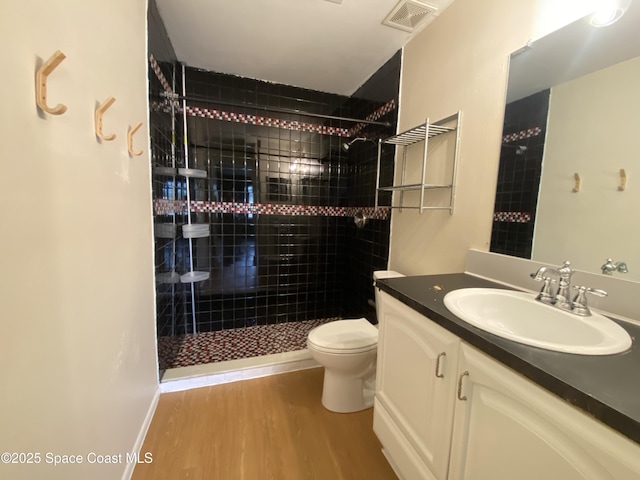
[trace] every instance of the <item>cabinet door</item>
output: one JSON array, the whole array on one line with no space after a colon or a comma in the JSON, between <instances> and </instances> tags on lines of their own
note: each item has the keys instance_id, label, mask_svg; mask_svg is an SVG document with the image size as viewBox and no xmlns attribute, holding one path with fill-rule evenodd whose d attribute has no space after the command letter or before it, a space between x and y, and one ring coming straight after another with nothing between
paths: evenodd
<instances>
[{"instance_id":1,"label":"cabinet door","mask_svg":"<svg viewBox=\"0 0 640 480\"><path fill-rule=\"evenodd\" d=\"M545 480L628 480L640 478L640 447L603 424L595 420L538 386L478 351L464 344L460 349L459 378L455 411L449 480Z\"/></svg>"},{"instance_id":2,"label":"cabinet door","mask_svg":"<svg viewBox=\"0 0 640 480\"><path fill-rule=\"evenodd\" d=\"M414 310L386 294L381 292L384 307L379 326L379 341L376 388L376 400L382 404L397 427L437 478L443 480L447 477L453 411L459 339Z\"/></svg>"}]
</instances>

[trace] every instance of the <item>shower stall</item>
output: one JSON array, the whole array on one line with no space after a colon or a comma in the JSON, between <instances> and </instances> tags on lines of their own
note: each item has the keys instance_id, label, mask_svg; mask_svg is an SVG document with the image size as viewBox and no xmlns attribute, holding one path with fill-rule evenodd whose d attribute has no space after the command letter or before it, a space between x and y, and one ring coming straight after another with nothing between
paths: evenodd
<instances>
[{"instance_id":1,"label":"shower stall","mask_svg":"<svg viewBox=\"0 0 640 480\"><path fill-rule=\"evenodd\" d=\"M399 77L400 56L396 55L381 71L379 82L374 75L361 90L390 91L383 100L342 96L189 68L174 62L158 62L150 56L150 111L156 265L157 326L161 369L303 348L307 332L318 324L347 316L372 316L372 300L371 271L387 267L389 209L373 209L378 142L358 141L347 152L342 145L357 138L378 139L395 133L398 81L389 88L384 79ZM382 175L393 175L393 150L384 153ZM356 227L353 220L356 211L365 211L371 220L363 230Z\"/></svg>"}]
</instances>

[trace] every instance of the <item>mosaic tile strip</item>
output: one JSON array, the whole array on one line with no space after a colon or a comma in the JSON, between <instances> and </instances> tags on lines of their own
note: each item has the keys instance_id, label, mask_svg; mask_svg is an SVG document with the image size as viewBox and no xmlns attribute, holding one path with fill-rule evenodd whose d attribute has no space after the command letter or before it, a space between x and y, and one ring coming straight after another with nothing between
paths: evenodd
<instances>
[{"instance_id":1,"label":"mosaic tile strip","mask_svg":"<svg viewBox=\"0 0 640 480\"><path fill-rule=\"evenodd\" d=\"M389 219L390 209L386 207L354 207L320 206L277 204L256 204L229 202L191 201L191 211L197 213L220 213L274 215L307 216L341 216L352 217L359 211L363 212L366 217L373 219ZM162 199L154 199L154 215L163 215L186 212L187 201L178 201Z\"/></svg>"},{"instance_id":2,"label":"mosaic tile strip","mask_svg":"<svg viewBox=\"0 0 640 480\"><path fill-rule=\"evenodd\" d=\"M254 326L243 328L200 333L176 337L158 337L159 369L175 368L245 358L306 349L307 334L317 326L339 319L339 318L323 319Z\"/></svg>"},{"instance_id":3,"label":"mosaic tile strip","mask_svg":"<svg viewBox=\"0 0 640 480\"><path fill-rule=\"evenodd\" d=\"M157 112L168 113L172 113L171 104L171 100L167 98L161 101L153 100L150 101L150 110ZM175 106L175 110L174 110L176 114L181 114L182 108L180 102L176 100L177 101L173 101Z\"/></svg>"},{"instance_id":4,"label":"mosaic tile strip","mask_svg":"<svg viewBox=\"0 0 640 480\"><path fill-rule=\"evenodd\" d=\"M503 222L518 223L529 223L531 220L531 214L528 212L495 212L494 214L493 221Z\"/></svg>"},{"instance_id":5,"label":"mosaic tile strip","mask_svg":"<svg viewBox=\"0 0 640 480\"><path fill-rule=\"evenodd\" d=\"M359 123L350 129L319 125L305 122L291 121L255 115L244 114L200 107L187 106L187 114L191 116L252 125L272 127L295 131L299 131L333 136L348 137L356 136L367 124ZM365 120L374 121L396 108L396 101L392 100L367 116ZM153 69L168 95L174 95L166 79L162 73L159 66L151 55L150 59ZM163 101L151 101L151 109L155 111L171 113L170 102L167 98ZM182 108L177 101L178 114L182 112Z\"/></svg>"},{"instance_id":6,"label":"mosaic tile strip","mask_svg":"<svg viewBox=\"0 0 640 480\"><path fill-rule=\"evenodd\" d=\"M169 83L163 73L159 65L151 53L149 59L151 67L161 84L163 88L166 93L173 94L173 91Z\"/></svg>"},{"instance_id":7,"label":"mosaic tile strip","mask_svg":"<svg viewBox=\"0 0 640 480\"><path fill-rule=\"evenodd\" d=\"M295 131L317 133L325 135L333 135L345 137L349 136L348 129L295 121L289 121L281 119L231 112L227 112L221 110L187 106L187 113L192 116L220 120L239 123L262 126L273 127Z\"/></svg>"},{"instance_id":8,"label":"mosaic tile strip","mask_svg":"<svg viewBox=\"0 0 640 480\"><path fill-rule=\"evenodd\" d=\"M386 220L390 218L391 209L388 207L378 207L377 209L374 207L346 207L345 210L344 216L351 217L355 216L358 211L362 211L365 216L370 219L382 220Z\"/></svg>"},{"instance_id":9,"label":"mosaic tile strip","mask_svg":"<svg viewBox=\"0 0 640 480\"><path fill-rule=\"evenodd\" d=\"M187 202L185 201L164 199L153 199L154 211L154 215L169 215L175 213L183 213L187 211Z\"/></svg>"},{"instance_id":10,"label":"mosaic tile strip","mask_svg":"<svg viewBox=\"0 0 640 480\"><path fill-rule=\"evenodd\" d=\"M380 118L396 108L397 106L396 101L397 100L393 99L387 103L379 108L375 111L367 116L364 120L371 121L376 121ZM348 137L356 136L359 132L368 125L363 123L358 123L348 131Z\"/></svg>"},{"instance_id":11,"label":"mosaic tile strip","mask_svg":"<svg viewBox=\"0 0 640 480\"><path fill-rule=\"evenodd\" d=\"M331 127L323 125L318 125L304 122L288 121L266 117L229 112L221 110L187 106L187 113L191 116L261 126L273 127L295 131L299 131L344 137L350 137L354 136L367 125L365 124L358 124L350 130L343 128ZM170 101L167 99L162 101L155 100L150 102L151 109L158 112L171 113ZM181 105L177 102L177 113L181 113L182 109Z\"/></svg>"},{"instance_id":12,"label":"mosaic tile strip","mask_svg":"<svg viewBox=\"0 0 640 480\"><path fill-rule=\"evenodd\" d=\"M502 143L509 143L515 141L524 139L539 135L542 133L542 129L539 127L534 127L522 131L509 134L503 136Z\"/></svg>"}]
</instances>

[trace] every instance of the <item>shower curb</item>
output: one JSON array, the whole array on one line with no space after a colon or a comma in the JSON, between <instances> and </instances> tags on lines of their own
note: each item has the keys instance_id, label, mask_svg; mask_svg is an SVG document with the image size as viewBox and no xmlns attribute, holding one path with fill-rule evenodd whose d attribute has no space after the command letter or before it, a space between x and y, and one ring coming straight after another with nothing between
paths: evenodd
<instances>
[{"instance_id":1,"label":"shower curb","mask_svg":"<svg viewBox=\"0 0 640 480\"><path fill-rule=\"evenodd\" d=\"M160 393L174 392L256 378L294 371L318 367L320 366L312 357L307 349L228 361L208 364L183 367L166 370L160 382Z\"/></svg>"}]
</instances>

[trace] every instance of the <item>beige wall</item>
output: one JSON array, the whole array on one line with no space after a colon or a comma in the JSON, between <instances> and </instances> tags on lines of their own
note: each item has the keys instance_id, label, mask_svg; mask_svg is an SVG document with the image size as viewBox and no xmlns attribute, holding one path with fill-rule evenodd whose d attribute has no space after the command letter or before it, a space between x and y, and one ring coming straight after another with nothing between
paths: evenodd
<instances>
[{"instance_id":1,"label":"beige wall","mask_svg":"<svg viewBox=\"0 0 640 480\"><path fill-rule=\"evenodd\" d=\"M640 161L640 145L637 141L637 113L640 109L640 58L636 58L552 88L550 99L549 115L532 258L548 264L560 264L568 258L575 264L588 271L598 272L607 258L625 262L632 267L640 264L640 250L636 244L640 234L640 225L637 221L640 207L640 190L632 180L638 177ZM629 187L624 191L618 191L621 167L630 178ZM582 179L580 192L572 193L574 173L579 173ZM640 272L633 268L621 278L628 280L640 280Z\"/></svg>"},{"instance_id":2,"label":"beige wall","mask_svg":"<svg viewBox=\"0 0 640 480\"><path fill-rule=\"evenodd\" d=\"M528 42L585 14L589 2L540 0L457 0L404 48L401 86L399 132L423 122L428 117L434 121L459 111L463 111L455 209L452 216L445 211L427 211L421 215L411 210L393 211L391 225L390 268L406 274L425 274L463 271L466 252L470 247L486 251L489 247L506 90L509 54ZM417 164L410 163L409 172L415 174Z\"/></svg>"},{"instance_id":3,"label":"beige wall","mask_svg":"<svg viewBox=\"0 0 640 480\"><path fill-rule=\"evenodd\" d=\"M0 337L0 432L0 452L37 452L42 456L40 465L0 465L0 477L15 479L116 479L125 473L127 464L89 465L86 454L123 455L134 447L158 390L155 345L152 240L147 118L146 0L128 0L51 2L28 0L7 5L0 17L3 65L0 118L3 142L0 181L2 216L0 295L2 299L2 333ZM48 79L49 104L65 103L69 110L59 117L45 114L36 109L34 82L36 67L59 49L68 56ZM111 94L117 101L105 115L104 131L117 133L116 141L99 143L93 132L93 108ZM46 463L45 453L84 456L82 465L52 467ZM145 124L135 137L135 148L144 150L144 155L130 159L126 147L126 129L140 120Z\"/></svg>"}]
</instances>

